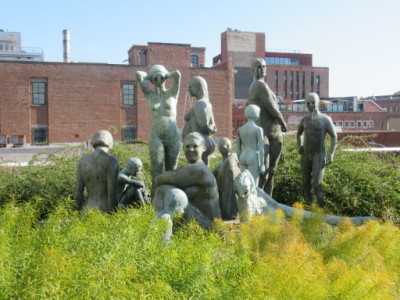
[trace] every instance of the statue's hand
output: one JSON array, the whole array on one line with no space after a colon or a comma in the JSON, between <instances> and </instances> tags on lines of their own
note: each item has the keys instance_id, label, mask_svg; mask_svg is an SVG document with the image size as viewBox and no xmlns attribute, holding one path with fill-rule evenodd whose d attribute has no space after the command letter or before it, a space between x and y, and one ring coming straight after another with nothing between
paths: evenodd
<instances>
[{"instance_id":1,"label":"statue's hand","mask_svg":"<svg viewBox=\"0 0 400 300\"><path fill-rule=\"evenodd\" d=\"M265 173L265 169L266 169L264 164L262 164L262 166L260 168L260 174L264 174Z\"/></svg>"},{"instance_id":2,"label":"statue's hand","mask_svg":"<svg viewBox=\"0 0 400 300\"><path fill-rule=\"evenodd\" d=\"M303 155L304 153L304 146L300 146L298 150L299 154Z\"/></svg>"},{"instance_id":3,"label":"statue's hand","mask_svg":"<svg viewBox=\"0 0 400 300\"><path fill-rule=\"evenodd\" d=\"M136 73L136 77L138 81L143 81L144 77L145 79L147 75L145 72L141 71L137 71Z\"/></svg>"},{"instance_id":4,"label":"statue's hand","mask_svg":"<svg viewBox=\"0 0 400 300\"><path fill-rule=\"evenodd\" d=\"M328 165L332 163L333 161L333 155L329 155L326 159L325 165Z\"/></svg>"},{"instance_id":5,"label":"statue's hand","mask_svg":"<svg viewBox=\"0 0 400 300\"><path fill-rule=\"evenodd\" d=\"M281 126L281 130L284 132L287 132L288 131L287 126L287 124L285 123Z\"/></svg>"}]
</instances>

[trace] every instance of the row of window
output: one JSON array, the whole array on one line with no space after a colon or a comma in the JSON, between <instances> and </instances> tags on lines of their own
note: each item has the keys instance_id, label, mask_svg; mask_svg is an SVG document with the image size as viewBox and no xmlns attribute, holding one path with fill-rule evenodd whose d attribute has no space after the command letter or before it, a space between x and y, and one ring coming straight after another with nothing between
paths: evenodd
<instances>
[{"instance_id":1,"label":"row of window","mask_svg":"<svg viewBox=\"0 0 400 300\"><path fill-rule=\"evenodd\" d=\"M47 126L39 126L32 129L32 144L47 144L48 142L48 131ZM122 140L125 142L129 143L133 143L136 139L137 138L136 133L136 127L134 126L124 126L122 129Z\"/></svg>"},{"instance_id":2,"label":"row of window","mask_svg":"<svg viewBox=\"0 0 400 300\"><path fill-rule=\"evenodd\" d=\"M289 76L287 71L283 71L283 87L284 87L283 91L284 93L282 97L292 99L300 99L300 71L290 71ZM310 91L314 93L314 91L320 94L320 90L321 82L320 75L315 75L314 72L311 72L310 77ZM301 96L304 100L306 91L306 72L302 70L301 75ZM279 94L279 72L275 70L275 92L278 97Z\"/></svg>"},{"instance_id":3,"label":"row of window","mask_svg":"<svg viewBox=\"0 0 400 300\"><path fill-rule=\"evenodd\" d=\"M334 121L333 124L342 128L374 128L374 120L359 120L355 121L349 120L351 121Z\"/></svg>"},{"instance_id":4,"label":"row of window","mask_svg":"<svg viewBox=\"0 0 400 300\"><path fill-rule=\"evenodd\" d=\"M47 79L31 79L32 102L33 105L46 105L47 101ZM124 82L121 84L122 96L122 104L125 106L135 106L136 98L135 83L131 82Z\"/></svg>"},{"instance_id":5,"label":"row of window","mask_svg":"<svg viewBox=\"0 0 400 300\"><path fill-rule=\"evenodd\" d=\"M296 58L278 57L265 57L265 59L267 64L284 65L300 65L300 58Z\"/></svg>"}]
</instances>

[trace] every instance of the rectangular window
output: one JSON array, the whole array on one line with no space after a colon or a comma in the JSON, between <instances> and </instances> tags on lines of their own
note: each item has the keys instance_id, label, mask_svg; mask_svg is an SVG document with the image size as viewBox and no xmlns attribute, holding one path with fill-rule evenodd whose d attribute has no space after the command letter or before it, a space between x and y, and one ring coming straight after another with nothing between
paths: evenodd
<instances>
[{"instance_id":1,"label":"rectangular window","mask_svg":"<svg viewBox=\"0 0 400 300\"><path fill-rule=\"evenodd\" d=\"M123 105L128 106L134 106L135 104L135 84L131 82L132 83L122 83L122 91Z\"/></svg>"},{"instance_id":2,"label":"rectangular window","mask_svg":"<svg viewBox=\"0 0 400 300\"><path fill-rule=\"evenodd\" d=\"M194 67L198 67L199 65L199 56L197 55L191 55L191 66Z\"/></svg>"},{"instance_id":3,"label":"rectangular window","mask_svg":"<svg viewBox=\"0 0 400 300\"><path fill-rule=\"evenodd\" d=\"M284 97L286 98L288 97L287 82L287 71L284 71Z\"/></svg>"},{"instance_id":4,"label":"rectangular window","mask_svg":"<svg viewBox=\"0 0 400 300\"><path fill-rule=\"evenodd\" d=\"M314 72L311 72L310 84L311 92L314 92Z\"/></svg>"},{"instance_id":5,"label":"rectangular window","mask_svg":"<svg viewBox=\"0 0 400 300\"><path fill-rule=\"evenodd\" d=\"M350 128L354 128L355 126L355 122L354 121L350 121Z\"/></svg>"},{"instance_id":6,"label":"rectangular window","mask_svg":"<svg viewBox=\"0 0 400 300\"><path fill-rule=\"evenodd\" d=\"M304 100L305 96L305 92L306 94L305 89L305 71L303 71L302 74L302 97Z\"/></svg>"},{"instance_id":7,"label":"rectangular window","mask_svg":"<svg viewBox=\"0 0 400 300\"><path fill-rule=\"evenodd\" d=\"M47 135L47 127L37 127L32 129L32 144L48 144Z\"/></svg>"},{"instance_id":8,"label":"rectangular window","mask_svg":"<svg viewBox=\"0 0 400 300\"><path fill-rule=\"evenodd\" d=\"M296 71L296 97L294 98L299 99L299 71Z\"/></svg>"},{"instance_id":9,"label":"rectangular window","mask_svg":"<svg viewBox=\"0 0 400 300\"><path fill-rule=\"evenodd\" d=\"M368 123L368 128L374 128L374 120L369 120Z\"/></svg>"},{"instance_id":10,"label":"rectangular window","mask_svg":"<svg viewBox=\"0 0 400 300\"><path fill-rule=\"evenodd\" d=\"M278 89L279 85L278 87L279 81L279 75L278 71L275 71L275 91L276 95L280 94L278 93Z\"/></svg>"},{"instance_id":11,"label":"rectangular window","mask_svg":"<svg viewBox=\"0 0 400 300\"><path fill-rule=\"evenodd\" d=\"M316 78L317 92L320 96L320 75L317 75Z\"/></svg>"},{"instance_id":12,"label":"rectangular window","mask_svg":"<svg viewBox=\"0 0 400 300\"><path fill-rule=\"evenodd\" d=\"M348 121L344 121L344 127L347 128L349 127L349 122Z\"/></svg>"},{"instance_id":13,"label":"rectangular window","mask_svg":"<svg viewBox=\"0 0 400 300\"><path fill-rule=\"evenodd\" d=\"M136 127L134 126L126 126L122 128L122 140L127 143L129 144L134 142L136 139Z\"/></svg>"},{"instance_id":14,"label":"rectangular window","mask_svg":"<svg viewBox=\"0 0 400 300\"><path fill-rule=\"evenodd\" d=\"M33 105L46 105L47 80L45 79L31 79L32 102Z\"/></svg>"},{"instance_id":15,"label":"rectangular window","mask_svg":"<svg viewBox=\"0 0 400 300\"><path fill-rule=\"evenodd\" d=\"M294 97L293 98L294 90L294 73L295 72L291 71L290 76L290 98L293 99Z\"/></svg>"},{"instance_id":16,"label":"rectangular window","mask_svg":"<svg viewBox=\"0 0 400 300\"><path fill-rule=\"evenodd\" d=\"M362 121L357 121L357 128L361 128L362 126Z\"/></svg>"},{"instance_id":17,"label":"rectangular window","mask_svg":"<svg viewBox=\"0 0 400 300\"><path fill-rule=\"evenodd\" d=\"M145 65L146 63L146 50L140 50L139 55L139 65Z\"/></svg>"}]
</instances>

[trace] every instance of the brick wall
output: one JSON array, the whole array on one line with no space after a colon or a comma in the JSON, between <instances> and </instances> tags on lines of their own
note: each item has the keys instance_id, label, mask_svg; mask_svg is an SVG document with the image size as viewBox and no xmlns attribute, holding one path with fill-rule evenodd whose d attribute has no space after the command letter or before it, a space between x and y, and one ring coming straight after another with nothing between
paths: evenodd
<instances>
[{"instance_id":1,"label":"brick wall","mask_svg":"<svg viewBox=\"0 0 400 300\"><path fill-rule=\"evenodd\" d=\"M188 82L191 77L199 75L204 77L208 83L210 98L215 114L218 131L217 136L231 136L232 104L232 72L228 69L190 68L190 47L182 46L178 44L155 44L149 44L146 66L74 63L16 62L0 62L0 135L26 135L27 144L32 142L32 128L39 125L47 126L49 143L68 142L81 142L90 138L94 132L100 129L110 130L116 140L121 140L122 127L126 125L137 125L137 138L147 140L151 125L151 118L141 90L137 87L136 94L137 105L133 107L122 106L121 82L136 82L135 73L138 70L148 71L152 64L163 64L170 71L177 69L181 71L182 77L180 93L178 103L178 124L182 129L184 109L188 110L190 106L190 100L186 92L188 88ZM31 78L40 78L47 79L47 106L33 106L31 102Z\"/></svg>"}]
</instances>

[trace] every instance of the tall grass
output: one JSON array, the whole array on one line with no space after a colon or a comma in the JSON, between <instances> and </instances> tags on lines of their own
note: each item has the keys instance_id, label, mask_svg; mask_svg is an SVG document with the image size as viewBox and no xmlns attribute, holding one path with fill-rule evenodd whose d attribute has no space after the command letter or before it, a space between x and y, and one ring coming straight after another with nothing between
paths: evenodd
<instances>
[{"instance_id":1,"label":"tall grass","mask_svg":"<svg viewBox=\"0 0 400 300\"><path fill-rule=\"evenodd\" d=\"M67 199L53 210L44 222L39 221L40 199L19 205L14 201L8 202L0 211L0 298L41 299L108 299L112 298L149 299L398 299L400 295L400 229L391 223L370 222L358 228L346 222L336 228L329 227L318 219L286 221L282 216L265 216L252 218L251 222L239 226L217 222L214 230L204 231L194 222L182 224L177 228L170 244L165 246L161 238L166 224L153 221L155 212L150 208L120 210L112 214L103 214L98 211L79 213L71 209L71 204Z\"/></svg>"}]
</instances>

